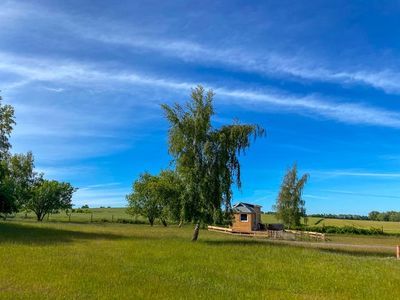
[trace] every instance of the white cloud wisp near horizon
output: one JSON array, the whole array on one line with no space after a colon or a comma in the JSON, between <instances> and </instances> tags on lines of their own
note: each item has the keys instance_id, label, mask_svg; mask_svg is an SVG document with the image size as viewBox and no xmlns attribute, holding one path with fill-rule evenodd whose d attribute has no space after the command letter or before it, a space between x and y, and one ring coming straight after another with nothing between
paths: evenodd
<instances>
[{"instance_id":1,"label":"white cloud wisp near horizon","mask_svg":"<svg viewBox=\"0 0 400 300\"><path fill-rule=\"evenodd\" d=\"M154 77L144 75L131 70L120 71L114 70L108 71L97 65L91 65L70 60L64 61L55 61L38 58L27 58L10 55L6 53L0 53L0 72L13 74L20 77L19 81L23 81L27 84L35 82L54 83L61 87L57 89L62 89L66 86L84 87L88 88L115 89L115 85L120 89L133 86L147 86L175 91L181 93L186 93L198 83L181 81L174 79ZM277 107L286 112L298 114L309 114L349 124L354 124L380 126L395 128L400 128L400 114L376 107L355 103L328 100L321 96L312 95L302 96L264 89L259 91L240 89L230 89L226 87L219 87L206 83L202 84L207 88L211 88L216 92L218 101L218 95L230 104L234 103L250 110L255 109L269 109L269 107ZM2 87L6 92L8 87Z\"/></svg>"}]
</instances>

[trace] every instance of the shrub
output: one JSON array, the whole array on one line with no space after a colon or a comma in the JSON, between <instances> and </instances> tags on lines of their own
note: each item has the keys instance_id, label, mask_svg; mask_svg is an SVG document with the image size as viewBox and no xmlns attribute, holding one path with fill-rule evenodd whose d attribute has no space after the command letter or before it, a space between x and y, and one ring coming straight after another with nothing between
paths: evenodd
<instances>
[{"instance_id":1,"label":"shrub","mask_svg":"<svg viewBox=\"0 0 400 300\"><path fill-rule=\"evenodd\" d=\"M145 224L148 223L142 220L138 220L122 219L120 218L116 220L117 223L128 224Z\"/></svg>"},{"instance_id":2,"label":"shrub","mask_svg":"<svg viewBox=\"0 0 400 300\"><path fill-rule=\"evenodd\" d=\"M83 209L79 208L77 209L73 212L80 213L91 213L91 211L87 209Z\"/></svg>"},{"instance_id":3,"label":"shrub","mask_svg":"<svg viewBox=\"0 0 400 300\"><path fill-rule=\"evenodd\" d=\"M345 226L341 227L333 226L304 226L300 227L297 227L292 229L299 230L300 230L316 232L332 234L346 234L367 235L381 235L385 234L382 229L378 228L375 228L371 227L370 229L353 227L354 226Z\"/></svg>"}]
</instances>

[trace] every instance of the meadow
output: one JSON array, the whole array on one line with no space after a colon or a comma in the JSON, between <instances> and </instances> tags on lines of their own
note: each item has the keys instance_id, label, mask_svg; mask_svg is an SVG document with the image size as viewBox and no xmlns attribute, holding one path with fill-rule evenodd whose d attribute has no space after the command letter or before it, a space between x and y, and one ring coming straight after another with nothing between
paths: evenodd
<instances>
[{"instance_id":1,"label":"meadow","mask_svg":"<svg viewBox=\"0 0 400 300\"><path fill-rule=\"evenodd\" d=\"M102 299L118 299L122 298L139 299L220 299L224 298L297 299L396 299L400 293L400 263L391 256L337 249L331 250L286 245L201 230L199 242L190 242L192 227L188 225L182 228L131 224L82 224L57 222L12 221L0 222L0 260L2 264L0 271L0 299L7 299L70 299L79 298Z\"/></svg>"},{"instance_id":2,"label":"meadow","mask_svg":"<svg viewBox=\"0 0 400 300\"><path fill-rule=\"evenodd\" d=\"M138 217L134 217L126 213L126 208L88 208L85 213L72 213L70 218L63 212L56 214L52 214L45 218L45 221L47 221L81 223L100 222L115 222L123 220L135 222L147 222L146 218ZM309 217L308 220L308 225L317 226L353 226L359 228L376 228L383 229L384 233L400 234L400 222L369 221L367 220L354 220L334 219ZM12 220L25 221L36 221L35 215L31 212L26 215L22 211L11 217ZM263 214L262 219L263 223L280 223L273 214Z\"/></svg>"},{"instance_id":3,"label":"meadow","mask_svg":"<svg viewBox=\"0 0 400 300\"><path fill-rule=\"evenodd\" d=\"M307 224L311 226L336 226L340 227L347 226L353 226L359 228L366 228L364 229L376 228L383 229L384 233L400 234L400 222L373 221L365 220L357 220L335 219L323 218L309 217ZM263 214L262 217L262 221L265 223L280 223L273 214Z\"/></svg>"}]
</instances>

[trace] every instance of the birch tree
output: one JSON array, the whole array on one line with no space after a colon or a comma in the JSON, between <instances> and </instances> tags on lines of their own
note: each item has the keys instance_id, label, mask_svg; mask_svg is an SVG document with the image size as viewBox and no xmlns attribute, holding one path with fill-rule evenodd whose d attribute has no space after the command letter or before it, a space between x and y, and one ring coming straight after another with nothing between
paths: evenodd
<instances>
[{"instance_id":1,"label":"birch tree","mask_svg":"<svg viewBox=\"0 0 400 300\"><path fill-rule=\"evenodd\" d=\"M301 225L301 217L306 217L305 202L302 198L303 189L309 178L309 174L304 174L299 179L298 174L297 164L295 163L292 167L288 169L283 179L278 197L277 198L276 204L274 207L276 211L276 215L279 220L283 221L284 224L290 227L297 226Z\"/></svg>"},{"instance_id":2,"label":"birch tree","mask_svg":"<svg viewBox=\"0 0 400 300\"><path fill-rule=\"evenodd\" d=\"M183 106L176 104L172 106L162 105L167 119L170 124L168 140L169 144L169 153L173 156L177 172L182 180L184 188L183 195L183 215L186 221L195 222L195 227L192 240L197 241L200 225L212 223L216 211L221 210L222 205L227 212L231 209L232 189L232 184L236 184L240 190L241 183L239 155L244 153L256 137L264 135L264 129L257 125L241 124L237 121L230 125L223 126L219 128L213 128L211 119L214 114L213 103L214 92L210 90L206 93L203 87L199 86L192 90L191 99Z\"/></svg>"}]
</instances>

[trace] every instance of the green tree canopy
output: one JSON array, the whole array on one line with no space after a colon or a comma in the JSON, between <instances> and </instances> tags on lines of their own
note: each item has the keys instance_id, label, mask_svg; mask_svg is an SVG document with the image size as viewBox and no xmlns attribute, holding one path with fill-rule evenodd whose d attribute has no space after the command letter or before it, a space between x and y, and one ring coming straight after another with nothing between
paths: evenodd
<instances>
[{"instance_id":1,"label":"green tree canopy","mask_svg":"<svg viewBox=\"0 0 400 300\"><path fill-rule=\"evenodd\" d=\"M157 187L158 183L158 178L146 172L141 174L137 180L133 183L132 190L131 194L127 195L128 207L127 212L133 215L139 215L143 216L147 218L151 226L153 226L155 220L161 217L163 210L163 206L155 191Z\"/></svg>"},{"instance_id":2,"label":"green tree canopy","mask_svg":"<svg viewBox=\"0 0 400 300\"><path fill-rule=\"evenodd\" d=\"M6 215L6 214L14 212L17 208L13 192L13 186L11 185L12 181L9 176L7 161L10 155L9 151L11 147L9 140L12 131L15 124L14 114L14 110L12 106L8 105L4 105L2 102L2 98L0 95L0 214Z\"/></svg>"},{"instance_id":3,"label":"green tree canopy","mask_svg":"<svg viewBox=\"0 0 400 300\"><path fill-rule=\"evenodd\" d=\"M305 209L305 202L302 198L303 189L310 175L305 174L298 179L298 175L297 164L295 163L292 167L288 169L283 179L278 197L276 203L274 207L276 211L276 215L279 220L283 221L284 224L290 227L295 226L299 226L301 223L301 217L305 217L306 210Z\"/></svg>"},{"instance_id":4,"label":"green tree canopy","mask_svg":"<svg viewBox=\"0 0 400 300\"><path fill-rule=\"evenodd\" d=\"M252 139L264 135L264 129L257 125L240 124L237 120L233 124L217 128L212 127L211 118L214 114L213 103L214 92L210 91L205 92L203 87L199 86L192 90L191 99L184 107L178 104L171 106L164 104L163 109L170 124L169 133L169 153L173 155L177 173L182 180L184 188L183 203L184 218L188 221L192 221L196 223L195 231L192 240L197 240L200 223L212 223L217 211L220 211L223 205L227 211L231 209L232 189L232 184L236 183L239 189L241 186L240 165L238 157L250 146Z\"/></svg>"},{"instance_id":5,"label":"green tree canopy","mask_svg":"<svg viewBox=\"0 0 400 300\"><path fill-rule=\"evenodd\" d=\"M181 195L182 191L182 185L179 178L175 172L169 170L167 171L162 171L157 177L146 172L140 175L138 179L133 184L132 193L127 196L128 204L129 202L128 212L133 215L141 215L147 218L150 224L153 225L156 219L160 219L166 227L168 219L175 221L181 221L182 217Z\"/></svg>"},{"instance_id":6,"label":"green tree canopy","mask_svg":"<svg viewBox=\"0 0 400 300\"><path fill-rule=\"evenodd\" d=\"M1 161L5 159L9 154L9 150L11 149L11 145L9 141L10 136L12 131L15 124L14 109L11 105L4 105L2 102L2 98L0 95L0 159Z\"/></svg>"},{"instance_id":7,"label":"green tree canopy","mask_svg":"<svg viewBox=\"0 0 400 300\"><path fill-rule=\"evenodd\" d=\"M31 190L29 202L28 200L27 204L27 208L31 209L36 215L38 221L42 221L44 217L48 214L58 210L64 210L72 208L72 197L73 193L77 190L68 183L51 180L40 179L36 181Z\"/></svg>"}]
</instances>

